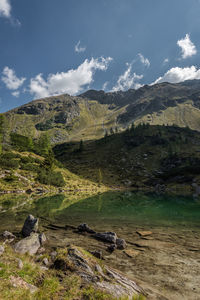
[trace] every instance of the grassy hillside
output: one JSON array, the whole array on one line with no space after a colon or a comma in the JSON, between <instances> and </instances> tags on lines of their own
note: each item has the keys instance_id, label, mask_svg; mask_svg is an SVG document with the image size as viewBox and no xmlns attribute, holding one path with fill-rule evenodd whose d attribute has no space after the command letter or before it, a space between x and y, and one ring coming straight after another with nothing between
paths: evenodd
<instances>
[{"instance_id":1,"label":"grassy hillside","mask_svg":"<svg viewBox=\"0 0 200 300\"><path fill-rule=\"evenodd\" d=\"M36 100L21 107L13 110L5 114L5 121L6 133L15 132L26 136L30 136L37 139L42 133L47 132L50 137L53 144L60 142L73 140L77 141L89 139L96 139L104 136L106 129L108 130L112 127L115 129L118 115L126 108L114 108L107 104L101 104L96 101L86 101L77 97L71 97L68 95L63 95L59 96L44 99Z\"/></svg>"},{"instance_id":2,"label":"grassy hillside","mask_svg":"<svg viewBox=\"0 0 200 300\"><path fill-rule=\"evenodd\" d=\"M78 97L74 97L67 95L63 95L36 100L5 113L6 122L5 139L9 141L9 136L10 132L14 132L37 139L42 133L46 132L50 136L52 144L84 140L93 140L103 138L105 133L113 130L122 131L133 123L138 124L147 123L153 125L171 125L175 124L181 127L190 127L191 129L200 131L200 81L195 80L193 81L188 81L178 84L163 83L151 86L145 86L137 90L132 90L106 93L102 91L88 91Z\"/></svg>"},{"instance_id":3,"label":"grassy hillside","mask_svg":"<svg viewBox=\"0 0 200 300\"><path fill-rule=\"evenodd\" d=\"M154 188L158 185L165 185L170 189L187 189L191 192L191 184L195 180L200 183L200 173L199 169L200 161L200 154L199 150L200 144L200 132L193 131L188 128L181 128L174 126L159 126L141 125L120 133L111 135L97 141L90 141L83 143L81 151L78 151L79 147L79 143L67 143L55 146L54 151L57 158L72 172L82 177L97 183L102 183L107 186L114 188L120 188L124 187L149 189Z\"/></svg>"},{"instance_id":4,"label":"grassy hillside","mask_svg":"<svg viewBox=\"0 0 200 300\"><path fill-rule=\"evenodd\" d=\"M95 194L106 191L108 189L102 184L100 185L90 180L85 179L71 172L55 160L53 161L53 165L50 166L48 155L44 157L31 152L21 152L11 149L9 151L3 152L0 157L0 194L9 193L16 193L20 194L25 192L33 194L50 193L66 192L70 194L72 199Z\"/></svg>"}]
</instances>

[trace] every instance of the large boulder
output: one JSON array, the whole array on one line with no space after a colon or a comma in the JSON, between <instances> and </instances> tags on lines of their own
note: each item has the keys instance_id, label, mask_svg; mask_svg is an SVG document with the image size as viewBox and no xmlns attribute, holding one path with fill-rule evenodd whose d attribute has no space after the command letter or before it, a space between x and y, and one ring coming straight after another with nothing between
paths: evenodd
<instances>
[{"instance_id":1,"label":"large boulder","mask_svg":"<svg viewBox=\"0 0 200 300\"><path fill-rule=\"evenodd\" d=\"M28 253L28 254L32 255L36 254L36 253L40 247L41 246L40 241L39 234L35 233L32 233L31 235L21 240L14 245L14 248L15 252L22 254Z\"/></svg>"},{"instance_id":2,"label":"large boulder","mask_svg":"<svg viewBox=\"0 0 200 300\"><path fill-rule=\"evenodd\" d=\"M31 215L29 215L26 219L23 226L22 231L23 236L26 237L31 236L29 235L33 232L37 232L38 228L38 219Z\"/></svg>"}]
</instances>

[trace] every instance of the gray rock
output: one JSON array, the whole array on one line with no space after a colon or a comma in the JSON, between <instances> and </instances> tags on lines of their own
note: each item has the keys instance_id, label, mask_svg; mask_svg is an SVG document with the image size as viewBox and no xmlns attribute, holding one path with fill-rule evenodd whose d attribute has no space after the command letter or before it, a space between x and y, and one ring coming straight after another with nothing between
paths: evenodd
<instances>
[{"instance_id":1,"label":"gray rock","mask_svg":"<svg viewBox=\"0 0 200 300\"><path fill-rule=\"evenodd\" d=\"M40 269L44 271L48 271L49 269L48 268L44 266L40 266Z\"/></svg>"},{"instance_id":2,"label":"gray rock","mask_svg":"<svg viewBox=\"0 0 200 300\"><path fill-rule=\"evenodd\" d=\"M41 246L43 246L47 240L46 235L43 233L42 232L39 236L39 238Z\"/></svg>"},{"instance_id":3,"label":"gray rock","mask_svg":"<svg viewBox=\"0 0 200 300\"><path fill-rule=\"evenodd\" d=\"M122 250L126 248L126 243L124 239L117 238L116 241L117 249L118 249Z\"/></svg>"},{"instance_id":4,"label":"gray rock","mask_svg":"<svg viewBox=\"0 0 200 300\"><path fill-rule=\"evenodd\" d=\"M14 248L15 252L22 254L28 253L28 254L32 255L36 253L40 247L40 245L39 234L35 233L32 233L30 236L23 239L14 245Z\"/></svg>"},{"instance_id":5,"label":"gray rock","mask_svg":"<svg viewBox=\"0 0 200 300\"><path fill-rule=\"evenodd\" d=\"M18 263L18 267L19 269L23 269L23 265L24 267L22 260L21 259L17 259Z\"/></svg>"},{"instance_id":6,"label":"gray rock","mask_svg":"<svg viewBox=\"0 0 200 300\"><path fill-rule=\"evenodd\" d=\"M45 252L47 250L43 247L42 247L38 249L37 254L41 254Z\"/></svg>"},{"instance_id":7,"label":"gray rock","mask_svg":"<svg viewBox=\"0 0 200 300\"><path fill-rule=\"evenodd\" d=\"M94 250L94 251L89 252L94 256L99 259L103 259L102 251L98 250Z\"/></svg>"},{"instance_id":8,"label":"gray rock","mask_svg":"<svg viewBox=\"0 0 200 300\"><path fill-rule=\"evenodd\" d=\"M43 264L46 266L48 266L49 262L47 258L44 258L43 260Z\"/></svg>"},{"instance_id":9,"label":"gray rock","mask_svg":"<svg viewBox=\"0 0 200 300\"><path fill-rule=\"evenodd\" d=\"M116 244L111 244L113 245L109 245L107 248L107 251L111 253L117 248Z\"/></svg>"},{"instance_id":10,"label":"gray rock","mask_svg":"<svg viewBox=\"0 0 200 300\"><path fill-rule=\"evenodd\" d=\"M90 228L86 223L82 223L84 224L80 224L77 229L78 229L79 232L85 232L93 234L96 232Z\"/></svg>"},{"instance_id":11,"label":"gray rock","mask_svg":"<svg viewBox=\"0 0 200 300\"><path fill-rule=\"evenodd\" d=\"M1 244L0 246L0 254L1 256L4 252L4 248Z\"/></svg>"},{"instance_id":12,"label":"gray rock","mask_svg":"<svg viewBox=\"0 0 200 300\"><path fill-rule=\"evenodd\" d=\"M29 290L31 294L35 293L38 289L37 287L27 283L28 282L26 282L20 277L16 277L12 275L11 277L10 275L10 283L12 286L17 288L18 287Z\"/></svg>"},{"instance_id":13,"label":"gray rock","mask_svg":"<svg viewBox=\"0 0 200 300\"><path fill-rule=\"evenodd\" d=\"M16 238L16 236L12 234L12 233L8 231L4 231L2 235L4 238L8 239L12 239Z\"/></svg>"},{"instance_id":14,"label":"gray rock","mask_svg":"<svg viewBox=\"0 0 200 300\"><path fill-rule=\"evenodd\" d=\"M102 241L111 243L115 244L116 242L117 237L116 233L112 232L107 232L103 233L95 233L94 236L96 239L102 240Z\"/></svg>"},{"instance_id":15,"label":"gray rock","mask_svg":"<svg viewBox=\"0 0 200 300\"><path fill-rule=\"evenodd\" d=\"M24 237L28 237L33 232L37 232L38 228L38 219L31 215L29 215L26 219L22 229L22 233Z\"/></svg>"},{"instance_id":16,"label":"gray rock","mask_svg":"<svg viewBox=\"0 0 200 300\"><path fill-rule=\"evenodd\" d=\"M55 260L56 257L58 253L55 251L54 251L50 253L51 259L54 260Z\"/></svg>"}]
</instances>

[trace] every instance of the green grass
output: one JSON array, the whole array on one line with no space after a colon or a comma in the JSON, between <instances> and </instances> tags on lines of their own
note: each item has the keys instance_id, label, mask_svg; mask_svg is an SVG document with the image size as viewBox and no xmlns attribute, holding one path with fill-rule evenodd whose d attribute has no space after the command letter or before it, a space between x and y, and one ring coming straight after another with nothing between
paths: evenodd
<instances>
[{"instance_id":1,"label":"green grass","mask_svg":"<svg viewBox=\"0 0 200 300\"><path fill-rule=\"evenodd\" d=\"M39 263L34 262L34 258L27 255L20 255L15 253L10 246L6 246L5 251L0 258L0 299L5 300L19 300L23 299L30 300L50 300L48 299L57 300L73 300L77 299L92 300L117 300L116 298L101 290L95 288L91 285L86 285L82 283L80 276L76 275L71 269L71 273L65 274L60 270L49 269L48 271L44 271L40 268ZM37 287L39 289L32 295L29 290L21 287L15 287L11 284L10 279L11 276L23 279L24 281ZM66 258L67 252L63 249L59 249L59 257ZM23 268L19 270L17 260L19 257L23 263ZM78 249L85 255L90 259L87 252L85 252L81 249ZM138 297L132 299L134 300L142 300L146 298ZM124 300L127 298L123 298L120 300Z\"/></svg>"}]
</instances>

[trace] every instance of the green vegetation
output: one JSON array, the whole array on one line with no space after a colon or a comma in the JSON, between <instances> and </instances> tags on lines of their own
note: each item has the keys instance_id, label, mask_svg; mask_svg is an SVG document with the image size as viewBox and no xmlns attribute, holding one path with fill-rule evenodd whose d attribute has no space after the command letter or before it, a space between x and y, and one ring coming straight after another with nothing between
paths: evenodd
<instances>
[{"instance_id":1,"label":"green vegetation","mask_svg":"<svg viewBox=\"0 0 200 300\"><path fill-rule=\"evenodd\" d=\"M107 135L101 140L84 142L84 148L82 152L76 152L79 148L78 143L66 143L55 146L54 150L56 158L67 168L72 172L87 179L92 180L97 183L101 183L109 187L116 187L121 188L126 187L131 188L152 189L158 184L164 184L173 190L182 189L186 189L191 191L191 183L195 180L200 183L200 172L198 167L200 162L200 154L199 150L200 138L200 133L187 128L182 128L175 126L152 126L148 124L140 124L137 126L133 123L129 129L117 134Z\"/></svg>"},{"instance_id":2,"label":"green vegetation","mask_svg":"<svg viewBox=\"0 0 200 300\"><path fill-rule=\"evenodd\" d=\"M4 129L5 123L5 116L1 114L0 115L0 155L2 152L3 138L5 127Z\"/></svg>"},{"instance_id":3,"label":"green vegetation","mask_svg":"<svg viewBox=\"0 0 200 300\"><path fill-rule=\"evenodd\" d=\"M10 136L11 142L11 146L12 144L13 148L19 151L31 151L33 148L33 143L32 138L27 137L20 134L15 133L11 133Z\"/></svg>"},{"instance_id":4,"label":"green vegetation","mask_svg":"<svg viewBox=\"0 0 200 300\"><path fill-rule=\"evenodd\" d=\"M39 262L35 262L35 258L27 255L22 255L16 254L10 246L5 246L5 251L0 258L0 279L1 277L0 293L1 299L9 299L22 300L20 299L32 300L36 299L41 300L57 299L70 300L80 299L87 300L117 300L115 297L101 290L96 289L91 285L83 284L81 277L68 270L67 275L60 270L50 269L47 271L42 269ZM32 294L22 281L34 286L38 289ZM142 295L137 297L133 297L133 300L146 300ZM22 270L18 266L18 262L19 258L23 264ZM18 284L13 284L12 280L16 280ZM126 297L123 297L119 300L126 300Z\"/></svg>"},{"instance_id":5,"label":"green vegetation","mask_svg":"<svg viewBox=\"0 0 200 300\"><path fill-rule=\"evenodd\" d=\"M57 172L49 170L43 169L42 169L38 171L37 179L40 183L48 185L52 185L57 187L61 187L65 186L65 182L61 172Z\"/></svg>"}]
</instances>

